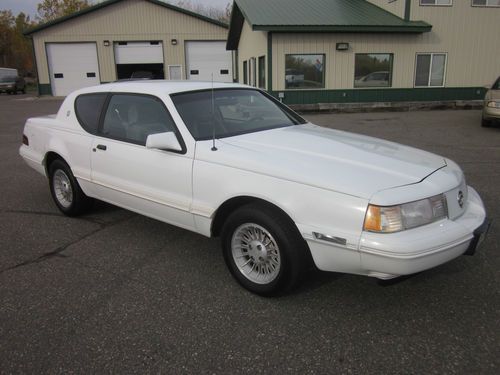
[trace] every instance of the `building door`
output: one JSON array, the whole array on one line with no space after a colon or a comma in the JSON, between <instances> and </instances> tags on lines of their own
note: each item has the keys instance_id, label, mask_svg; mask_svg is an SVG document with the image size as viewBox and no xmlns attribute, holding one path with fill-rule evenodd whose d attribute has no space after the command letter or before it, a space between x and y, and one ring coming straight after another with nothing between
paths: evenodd
<instances>
[{"instance_id":1,"label":"building door","mask_svg":"<svg viewBox=\"0 0 500 375\"><path fill-rule=\"evenodd\" d=\"M215 82L232 82L232 56L231 51L226 51L226 42L222 41L189 41L185 43L186 53L187 78L191 80L212 81L212 75Z\"/></svg>"},{"instance_id":2,"label":"building door","mask_svg":"<svg viewBox=\"0 0 500 375\"><path fill-rule=\"evenodd\" d=\"M77 89L100 84L99 68L96 45L95 43L47 43L46 48L52 93L55 96L65 96Z\"/></svg>"}]
</instances>

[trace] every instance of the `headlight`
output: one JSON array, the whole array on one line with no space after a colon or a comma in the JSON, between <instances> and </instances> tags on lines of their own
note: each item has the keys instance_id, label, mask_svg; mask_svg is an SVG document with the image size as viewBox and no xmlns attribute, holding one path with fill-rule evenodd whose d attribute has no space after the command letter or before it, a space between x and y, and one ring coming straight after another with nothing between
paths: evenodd
<instances>
[{"instance_id":1,"label":"headlight","mask_svg":"<svg viewBox=\"0 0 500 375\"><path fill-rule=\"evenodd\" d=\"M395 206L383 206L369 205L366 213L364 225L364 230L374 232L391 233L413 228L434 222L447 217L447 206L444 194L440 194L433 197L404 204Z\"/></svg>"},{"instance_id":2,"label":"headlight","mask_svg":"<svg viewBox=\"0 0 500 375\"><path fill-rule=\"evenodd\" d=\"M487 103L487 107L494 108L500 108L500 101L488 101Z\"/></svg>"}]
</instances>

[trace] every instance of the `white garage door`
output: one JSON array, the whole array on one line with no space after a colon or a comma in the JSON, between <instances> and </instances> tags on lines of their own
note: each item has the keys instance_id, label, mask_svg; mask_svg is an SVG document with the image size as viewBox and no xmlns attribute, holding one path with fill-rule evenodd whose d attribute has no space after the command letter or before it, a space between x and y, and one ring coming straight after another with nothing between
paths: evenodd
<instances>
[{"instance_id":1,"label":"white garage door","mask_svg":"<svg viewBox=\"0 0 500 375\"><path fill-rule=\"evenodd\" d=\"M114 44L115 62L117 64L144 64L159 63L163 64L163 50L162 43L158 41L159 42L118 42Z\"/></svg>"},{"instance_id":2,"label":"white garage door","mask_svg":"<svg viewBox=\"0 0 500 375\"><path fill-rule=\"evenodd\" d=\"M231 51L226 51L226 42L222 41L191 41L186 43L186 54L187 78L193 80L211 81L213 73L213 80L217 82L232 82L232 58Z\"/></svg>"},{"instance_id":3,"label":"white garage door","mask_svg":"<svg viewBox=\"0 0 500 375\"><path fill-rule=\"evenodd\" d=\"M49 43L47 46L47 53L50 77L53 95L58 96L65 96L77 89L100 84L99 70L98 63L97 52L95 43Z\"/></svg>"}]
</instances>

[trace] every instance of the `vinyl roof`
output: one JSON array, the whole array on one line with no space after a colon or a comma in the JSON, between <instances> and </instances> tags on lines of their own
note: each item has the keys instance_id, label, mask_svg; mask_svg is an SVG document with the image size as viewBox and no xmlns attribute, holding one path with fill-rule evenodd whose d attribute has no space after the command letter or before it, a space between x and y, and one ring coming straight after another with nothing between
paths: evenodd
<instances>
[{"instance_id":1,"label":"vinyl roof","mask_svg":"<svg viewBox=\"0 0 500 375\"><path fill-rule=\"evenodd\" d=\"M66 21L98 10L113 4L120 2L124 0L107 0L84 9L78 12L65 16L56 19L37 26L33 28L26 31L23 35L30 35L37 32L58 24L62 23ZM188 10L172 5L161 0L143 0L181 13L186 14L207 22L226 28L228 28L228 25L222 22Z\"/></svg>"},{"instance_id":2,"label":"vinyl roof","mask_svg":"<svg viewBox=\"0 0 500 375\"><path fill-rule=\"evenodd\" d=\"M276 32L386 32L409 33L420 33L430 31L432 26L424 21L407 21L365 0L234 0L228 42L228 49L237 49L244 18L251 25L253 30L262 30Z\"/></svg>"}]
</instances>

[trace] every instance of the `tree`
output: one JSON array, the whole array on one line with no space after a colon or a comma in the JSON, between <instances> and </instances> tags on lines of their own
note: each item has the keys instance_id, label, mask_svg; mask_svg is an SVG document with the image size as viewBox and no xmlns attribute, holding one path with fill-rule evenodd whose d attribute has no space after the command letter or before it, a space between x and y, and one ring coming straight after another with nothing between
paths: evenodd
<instances>
[{"instance_id":1,"label":"tree","mask_svg":"<svg viewBox=\"0 0 500 375\"><path fill-rule=\"evenodd\" d=\"M12 41L12 27L14 20L11 10L2 10L0 13L0 66L7 66L10 53L10 49Z\"/></svg>"},{"instance_id":2,"label":"tree","mask_svg":"<svg viewBox=\"0 0 500 375\"><path fill-rule=\"evenodd\" d=\"M183 8L208 17L225 23L229 23L231 11L231 4L228 0L227 6L223 9L208 5L198 4L193 3L191 0L181 0L176 2L176 6Z\"/></svg>"},{"instance_id":3,"label":"tree","mask_svg":"<svg viewBox=\"0 0 500 375\"><path fill-rule=\"evenodd\" d=\"M44 0L38 4L37 9L38 14L37 19L42 23L54 20L54 19L77 12L86 8L90 5L88 0Z\"/></svg>"}]
</instances>

